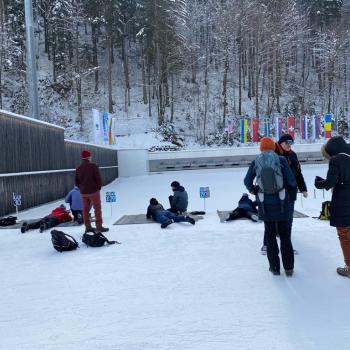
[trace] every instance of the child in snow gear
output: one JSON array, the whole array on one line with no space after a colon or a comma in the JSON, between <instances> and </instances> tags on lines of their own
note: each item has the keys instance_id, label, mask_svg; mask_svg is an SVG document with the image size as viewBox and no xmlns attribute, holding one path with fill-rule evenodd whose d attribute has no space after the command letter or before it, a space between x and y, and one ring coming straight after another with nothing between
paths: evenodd
<instances>
[{"instance_id":1,"label":"child in snow gear","mask_svg":"<svg viewBox=\"0 0 350 350\"><path fill-rule=\"evenodd\" d=\"M172 212L172 213L179 214L183 214L187 211L188 203L188 195L184 187L180 185L181 184L177 181L173 181L171 184L172 192L173 190L173 195L169 196L169 201L171 208L168 210Z\"/></svg>"},{"instance_id":2,"label":"child in snow gear","mask_svg":"<svg viewBox=\"0 0 350 350\"><path fill-rule=\"evenodd\" d=\"M257 207L257 203L255 200L254 202L250 199L248 194L244 193L239 201L238 206L235 210L232 211L225 220L225 221L229 221L236 220L242 218L248 218L253 221L256 222L259 220L257 214L258 213L256 207Z\"/></svg>"},{"instance_id":3,"label":"child in snow gear","mask_svg":"<svg viewBox=\"0 0 350 350\"><path fill-rule=\"evenodd\" d=\"M321 151L325 158L329 160L329 167L326 179L322 179L321 177L316 177L314 185L319 189L333 189L331 203L329 210L330 216L330 225L336 227L345 262L345 268L341 267L337 268L337 273L343 276L350 277L350 147L342 137L339 136L333 137L322 147Z\"/></svg>"},{"instance_id":4,"label":"child in snow gear","mask_svg":"<svg viewBox=\"0 0 350 350\"><path fill-rule=\"evenodd\" d=\"M188 222L192 224L193 225L195 224L195 220L189 216L177 215L168 210L165 210L163 206L154 198L150 198L150 203L147 209L147 213L146 215L148 219L152 218L155 221L161 224L161 228L165 228L174 222Z\"/></svg>"},{"instance_id":5,"label":"child in snow gear","mask_svg":"<svg viewBox=\"0 0 350 350\"><path fill-rule=\"evenodd\" d=\"M65 203L69 203L71 212L73 216L75 222L77 222L80 226L83 222L83 205L79 187L75 186L74 186L72 190L69 192L65 198Z\"/></svg>"},{"instance_id":6,"label":"child in snow gear","mask_svg":"<svg viewBox=\"0 0 350 350\"><path fill-rule=\"evenodd\" d=\"M100 247L104 245L106 243L109 245L117 244L121 244L119 242L115 241L110 241L101 233L84 233L83 237L82 238L83 243L90 247Z\"/></svg>"},{"instance_id":7,"label":"child in snow gear","mask_svg":"<svg viewBox=\"0 0 350 350\"><path fill-rule=\"evenodd\" d=\"M106 232L110 230L102 226L102 214L101 205L100 192L102 185L102 181L100 171L97 165L91 162L91 153L85 149L81 154L82 162L80 166L76 168L75 181L75 185L80 189L81 195L83 202L83 218L86 229L86 232L90 232L94 231L99 232ZM92 229L91 222L89 216L89 210L91 203L94 208L96 221L96 230Z\"/></svg>"},{"instance_id":8,"label":"child in snow gear","mask_svg":"<svg viewBox=\"0 0 350 350\"><path fill-rule=\"evenodd\" d=\"M61 231L56 230L52 230L51 233L51 237L52 243L54 247L58 252L69 251L77 249L79 246L77 241L71 236Z\"/></svg>"},{"instance_id":9,"label":"child in snow gear","mask_svg":"<svg viewBox=\"0 0 350 350\"><path fill-rule=\"evenodd\" d=\"M24 222L21 228L21 232L24 233L29 230L34 229L38 229L39 227L40 232L44 232L43 231L54 227L62 223L72 221L72 218L66 210L65 206L62 204L60 207L56 208L48 215L37 221L32 223L28 223Z\"/></svg>"},{"instance_id":10,"label":"child in snow gear","mask_svg":"<svg viewBox=\"0 0 350 350\"><path fill-rule=\"evenodd\" d=\"M262 138L260 146L263 157L258 156L256 160L252 162L244 180L244 183L250 193L257 194L259 219L264 221L267 244L267 255L271 272L277 275L280 271L280 267L279 250L276 236L279 235L281 242L282 263L285 270L290 275L294 267L294 255L293 248L290 236L289 223L290 214L289 209L290 202L289 191L295 190L297 184L285 158L279 157L274 153L275 147L274 141L270 138ZM259 184L254 187L254 179L260 176ZM265 178L268 173L271 179Z\"/></svg>"}]
</instances>

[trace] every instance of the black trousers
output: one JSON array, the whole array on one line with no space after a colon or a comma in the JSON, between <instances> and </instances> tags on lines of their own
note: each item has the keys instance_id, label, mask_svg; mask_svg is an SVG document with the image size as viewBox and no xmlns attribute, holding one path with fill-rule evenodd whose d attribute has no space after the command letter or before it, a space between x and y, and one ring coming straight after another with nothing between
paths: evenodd
<instances>
[{"instance_id":1,"label":"black trousers","mask_svg":"<svg viewBox=\"0 0 350 350\"><path fill-rule=\"evenodd\" d=\"M51 216L46 216L38 221L28 224L27 229L39 229L42 224L45 224L47 230L48 229L56 226L59 224L59 220L55 217Z\"/></svg>"},{"instance_id":2,"label":"black trousers","mask_svg":"<svg viewBox=\"0 0 350 350\"><path fill-rule=\"evenodd\" d=\"M238 208L237 208L231 212L228 219L226 220L229 221L236 220L242 218L247 218L252 220L252 215L258 215L253 212L244 209Z\"/></svg>"},{"instance_id":3,"label":"black trousers","mask_svg":"<svg viewBox=\"0 0 350 350\"><path fill-rule=\"evenodd\" d=\"M83 223L83 211L81 210L77 210L71 209L72 214L74 218L74 221Z\"/></svg>"},{"instance_id":4,"label":"black trousers","mask_svg":"<svg viewBox=\"0 0 350 350\"><path fill-rule=\"evenodd\" d=\"M280 238L280 247L282 259L283 266L285 270L290 270L294 269L294 255L293 246L291 240L290 221L284 221L282 222L264 222L267 247L267 255L270 266L274 271L280 271L280 267L279 250L277 239L277 233Z\"/></svg>"}]
</instances>

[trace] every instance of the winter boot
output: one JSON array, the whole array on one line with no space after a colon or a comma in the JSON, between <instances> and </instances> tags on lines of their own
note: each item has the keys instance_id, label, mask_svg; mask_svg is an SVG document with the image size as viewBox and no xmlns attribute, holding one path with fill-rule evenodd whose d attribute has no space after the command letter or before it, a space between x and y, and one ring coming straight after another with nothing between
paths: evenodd
<instances>
[{"instance_id":1,"label":"winter boot","mask_svg":"<svg viewBox=\"0 0 350 350\"><path fill-rule=\"evenodd\" d=\"M195 220L192 218L188 216L185 218L186 222L192 223L190 224L195 225Z\"/></svg>"},{"instance_id":2,"label":"winter boot","mask_svg":"<svg viewBox=\"0 0 350 350\"><path fill-rule=\"evenodd\" d=\"M24 222L21 227L21 229L20 229L22 234L26 232L28 229L28 224L25 222Z\"/></svg>"},{"instance_id":3,"label":"winter boot","mask_svg":"<svg viewBox=\"0 0 350 350\"><path fill-rule=\"evenodd\" d=\"M272 268L270 266L269 270L272 274L278 276L276 275L280 275L280 271Z\"/></svg>"},{"instance_id":4,"label":"winter boot","mask_svg":"<svg viewBox=\"0 0 350 350\"><path fill-rule=\"evenodd\" d=\"M101 233L108 232L109 230L109 228L103 227L102 224L98 224L97 226L96 224L96 228L95 232L97 233Z\"/></svg>"},{"instance_id":5,"label":"winter boot","mask_svg":"<svg viewBox=\"0 0 350 350\"><path fill-rule=\"evenodd\" d=\"M285 270L286 276L291 277L293 274L293 269L289 269L291 270Z\"/></svg>"},{"instance_id":6,"label":"winter boot","mask_svg":"<svg viewBox=\"0 0 350 350\"><path fill-rule=\"evenodd\" d=\"M257 222L259 221L259 219L257 215L254 214L252 215L251 216L252 221Z\"/></svg>"},{"instance_id":7,"label":"winter boot","mask_svg":"<svg viewBox=\"0 0 350 350\"><path fill-rule=\"evenodd\" d=\"M45 223L41 223L39 229L40 233L41 233L45 230L47 229L47 225Z\"/></svg>"},{"instance_id":8,"label":"winter boot","mask_svg":"<svg viewBox=\"0 0 350 350\"><path fill-rule=\"evenodd\" d=\"M346 265L343 267L338 267L337 269L337 273L342 276L346 277L350 277L350 266L346 266Z\"/></svg>"},{"instance_id":9,"label":"winter boot","mask_svg":"<svg viewBox=\"0 0 350 350\"><path fill-rule=\"evenodd\" d=\"M161 224L161 228L163 228L163 229L167 227L168 226L173 223L173 220L170 220L170 219L166 221Z\"/></svg>"}]
</instances>

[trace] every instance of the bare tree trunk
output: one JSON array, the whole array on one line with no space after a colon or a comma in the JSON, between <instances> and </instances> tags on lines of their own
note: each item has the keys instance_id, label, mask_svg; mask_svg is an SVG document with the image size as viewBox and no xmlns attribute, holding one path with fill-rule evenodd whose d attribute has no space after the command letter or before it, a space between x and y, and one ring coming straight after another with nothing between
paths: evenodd
<instances>
[{"instance_id":1,"label":"bare tree trunk","mask_svg":"<svg viewBox=\"0 0 350 350\"><path fill-rule=\"evenodd\" d=\"M107 66L107 70L108 90L108 109L109 113L113 113L113 109L112 90L112 70L111 51L111 36L109 31L108 30L107 37L107 61L108 59Z\"/></svg>"},{"instance_id":2,"label":"bare tree trunk","mask_svg":"<svg viewBox=\"0 0 350 350\"><path fill-rule=\"evenodd\" d=\"M95 84L94 89L95 93L98 92L99 86L99 77L98 58L98 52L97 43L98 39L97 35L96 30L97 29L95 24L92 24L91 32L92 36L92 40L93 56L94 76Z\"/></svg>"},{"instance_id":3,"label":"bare tree trunk","mask_svg":"<svg viewBox=\"0 0 350 350\"><path fill-rule=\"evenodd\" d=\"M174 74L171 74L171 99L170 103L171 109L171 115L170 122L173 122L174 118Z\"/></svg>"},{"instance_id":4,"label":"bare tree trunk","mask_svg":"<svg viewBox=\"0 0 350 350\"><path fill-rule=\"evenodd\" d=\"M228 103L227 102L227 80L229 68L229 62L228 47L229 43L228 41L228 37L226 37L225 40L225 50L224 67L223 86L223 92L222 90L223 100L223 112L222 127L225 127L226 122L227 108Z\"/></svg>"},{"instance_id":5,"label":"bare tree trunk","mask_svg":"<svg viewBox=\"0 0 350 350\"><path fill-rule=\"evenodd\" d=\"M143 43L142 40L140 44L141 48L141 62L142 80L143 98L143 103L146 104L148 103L147 91L146 82L145 63L145 58L143 48Z\"/></svg>"},{"instance_id":6,"label":"bare tree trunk","mask_svg":"<svg viewBox=\"0 0 350 350\"><path fill-rule=\"evenodd\" d=\"M80 131L83 131L83 121L82 100L82 85L80 73L80 69L79 50L79 23L76 24L75 39L75 46L76 66L76 77L75 82L76 80L77 97L78 113L80 125Z\"/></svg>"}]
</instances>

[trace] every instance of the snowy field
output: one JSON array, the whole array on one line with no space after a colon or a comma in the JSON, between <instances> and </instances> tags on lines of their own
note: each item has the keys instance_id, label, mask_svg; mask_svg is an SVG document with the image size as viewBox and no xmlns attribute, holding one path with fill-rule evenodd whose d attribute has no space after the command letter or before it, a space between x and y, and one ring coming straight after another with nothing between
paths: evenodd
<instances>
[{"instance_id":1,"label":"snowy field","mask_svg":"<svg viewBox=\"0 0 350 350\"><path fill-rule=\"evenodd\" d=\"M0 349L9 350L170 350L210 350L253 349L280 350L313 349L317 350L346 349L350 347L349 319L350 301L350 280L336 275L335 268L344 264L335 230L327 223L310 218L294 220L293 242L300 255L296 255L295 274L292 278L274 276L268 272L267 258L259 253L262 242L263 224L244 221L220 223L215 211L233 209L244 189L242 182L246 169L233 169L174 172L118 180L103 189L117 191L117 203L111 218L109 205L104 206L105 224L110 227L109 238L120 240L123 244L100 248L87 248L81 244L80 250L60 254L52 248L49 232L31 231L23 235L14 230L1 230L0 261L1 288L0 299ZM170 188L169 183L174 180L180 181L188 190L190 198L189 210L203 210L203 203L199 196L199 186L210 186L212 198L207 200L207 215L193 227L185 223L172 225L163 231L158 224L119 226L111 226L121 215L145 212L150 197L155 196L166 206ZM318 216L323 198L320 190L314 200L313 181L315 175L326 176L326 165L303 166L311 197L302 203L299 197L295 208L311 216ZM19 218L33 218L47 215L57 202L23 212ZM82 227L64 229L80 240L83 231ZM325 199L329 199L331 194L325 193Z\"/></svg>"}]
</instances>

